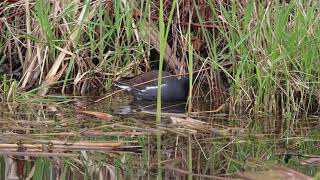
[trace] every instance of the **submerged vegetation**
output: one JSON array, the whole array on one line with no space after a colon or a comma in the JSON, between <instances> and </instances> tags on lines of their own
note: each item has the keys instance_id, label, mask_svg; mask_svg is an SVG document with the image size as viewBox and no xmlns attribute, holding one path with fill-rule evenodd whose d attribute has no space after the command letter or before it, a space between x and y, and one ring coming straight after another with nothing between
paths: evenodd
<instances>
[{"instance_id":1,"label":"submerged vegetation","mask_svg":"<svg viewBox=\"0 0 320 180\"><path fill-rule=\"evenodd\" d=\"M320 63L319 58L320 40L319 1L268 1L264 2L254 1L167 1L163 3L164 26L167 39L164 51L165 69L178 75L186 73L188 64L198 80L194 87L206 87L204 91L199 88L194 88L193 94L204 96L205 100L213 101L218 105L228 103L230 112L264 112L285 115L290 112L294 115L298 113L309 113L319 111L319 91ZM51 1L39 0L23 2L14 0L0 3L1 33L0 41L1 63L2 79L2 101L18 101L25 97L20 94L28 91L32 94L45 95L59 92L66 93L87 94L91 90L109 86L110 80L135 74L154 68L158 68L159 52L162 39L159 35L158 21L160 16L158 9L159 2L149 1L130 2L117 0L113 1L98 0L94 1Z\"/></svg>"},{"instance_id":2,"label":"submerged vegetation","mask_svg":"<svg viewBox=\"0 0 320 180\"><path fill-rule=\"evenodd\" d=\"M0 118L0 154L0 179L5 179L6 175L10 174L12 178L19 176L22 180L31 177L35 179L127 179L154 179L158 173L157 168L156 134L159 130L153 116L143 112L130 114L130 116L118 115L112 119L98 118L84 114L82 109L75 108L76 104L66 105L37 105L10 103L0 105L3 112ZM299 123L288 124L280 119L269 117L262 117L255 119L232 117L200 117L196 116L191 118L166 116L161 119L163 123L160 128L162 135L161 164L163 179L185 179L188 175L196 179L221 179L228 180L233 178L240 179L262 179L258 176L271 176L280 179L292 177L307 179L309 178L295 171L299 171L309 176L316 176L319 171L319 141L318 118L301 119L297 120ZM112 98L92 105L86 101L77 103L86 103L81 106L87 108L87 112L91 111L104 110L116 114L122 107L123 102L114 101ZM251 173L258 171L256 175Z\"/></svg>"}]
</instances>

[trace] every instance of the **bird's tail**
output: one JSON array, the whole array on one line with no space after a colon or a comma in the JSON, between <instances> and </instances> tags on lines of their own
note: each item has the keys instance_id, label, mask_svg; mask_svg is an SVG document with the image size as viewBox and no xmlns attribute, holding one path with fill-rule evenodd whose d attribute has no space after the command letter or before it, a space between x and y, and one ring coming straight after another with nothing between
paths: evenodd
<instances>
[{"instance_id":1,"label":"bird's tail","mask_svg":"<svg viewBox=\"0 0 320 180\"><path fill-rule=\"evenodd\" d=\"M113 84L113 86L121 89L125 89L129 91L133 90L132 89L132 87L126 83L121 82L117 81L114 81Z\"/></svg>"},{"instance_id":2,"label":"bird's tail","mask_svg":"<svg viewBox=\"0 0 320 180\"><path fill-rule=\"evenodd\" d=\"M117 81L114 81L113 84L113 86L117 87L121 89L125 89L126 90L138 99L140 98L142 94L141 90L135 87L131 86L126 83L121 82Z\"/></svg>"}]
</instances>

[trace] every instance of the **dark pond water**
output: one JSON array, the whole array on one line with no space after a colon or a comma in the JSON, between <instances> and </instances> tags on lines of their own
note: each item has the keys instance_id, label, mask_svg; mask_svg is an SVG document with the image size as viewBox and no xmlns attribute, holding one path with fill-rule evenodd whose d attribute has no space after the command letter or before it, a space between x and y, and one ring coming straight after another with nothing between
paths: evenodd
<instances>
[{"instance_id":1,"label":"dark pond water","mask_svg":"<svg viewBox=\"0 0 320 180\"><path fill-rule=\"evenodd\" d=\"M200 113L189 114L189 119L185 112L185 104L181 103L171 104L164 104L161 127L157 127L155 119L155 104L151 103L132 102L131 98L124 94L96 103L89 99L78 99L69 104L37 103L1 103L0 130L0 179L155 179L160 172L158 166L156 133L161 131L161 178L166 179L184 179L188 178L199 179L215 178L219 179L243 178L250 179L262 179L269 176L279 177L286 176L290 169L294 170L293 176L299 176L298 172L313 177L319 172L320 140L319 125L319 117L315 116L301 119L284 118L280 119L269 116L253 117L244 116L238 117L215 111L216 107L210 107L207 102L201 102L195 103L195 109L204 110Z\"/></svg>"}]
</instances>

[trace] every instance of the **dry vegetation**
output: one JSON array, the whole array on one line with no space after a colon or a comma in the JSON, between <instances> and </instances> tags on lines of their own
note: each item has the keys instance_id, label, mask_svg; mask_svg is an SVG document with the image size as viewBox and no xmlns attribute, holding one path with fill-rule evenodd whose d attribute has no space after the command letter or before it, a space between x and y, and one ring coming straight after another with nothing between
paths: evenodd
<instances>
[{"instance_id":1,"label":"dry vegetation","mask_svg":"<svg viewBox=\"0 0 320 180\"><path fill-rule=\"evenodd\" d=\"M193 71L198 73L199 79L197 85L204 88L196 88L194 93L220 105L228 101L230 112L266 112L284 115L289 112L293 115L319 111L319 65L320 34L319 9L316 1L268 1L264 2L254 1L185 1L178 1L174 10L170 27L165 55L166 70L178 75L186 73L188 65L188 37L190 36L193 52ZM158 26L159 14L158 1L140 1L110 0L81 1L12 0L0 2L0 33L1 71L6 77L2 76L2 101L18 101L38 94L42 96L56 92L67 93L86 94L92 90L110 86L110 80L157 68L159 45L159 31ZM165 1L164 6L165 11L164 21L169 23L171 10L174 1ZM192 33L187 32L189 26Z\"/></svg>"}]
</instances>

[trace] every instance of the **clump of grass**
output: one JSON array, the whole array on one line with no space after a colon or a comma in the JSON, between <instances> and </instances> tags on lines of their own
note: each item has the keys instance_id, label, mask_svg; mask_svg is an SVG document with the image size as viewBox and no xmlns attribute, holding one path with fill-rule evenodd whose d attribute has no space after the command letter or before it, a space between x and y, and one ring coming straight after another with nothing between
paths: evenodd
<instances>
[{"instance_id":1,"label":"clump of grass","mask_svg":"<svg viewBox=\"0 0 320 180\"><path fill-rule=\"evenodd\" d=\"M163 21L167 26L165 48L162 55L167 69L176 74L184 74L188 68L189 74L200 71L200 84L209 90L202 93L206 99L220 105L226 103L230 104L230 111L236 113L266 112L289 116L316 111L319 105L319 49L319 9L316 1L304 2L294 0L289 2L281 2L277 1L264 3L255 1L238 1L198 2L194 1L168 2L163 5ZM141 1L133 3L122 1L66 2L62 1L48 2L41 0L36 0L34 4L15 2L5 2L5 8L0 8L0 13L8 19L0 22L3 27L1 31L0 48L4 58L0 59L4 64L11 64L11 74L14 62L20 63L22 77L18 78L17 89L30 90L38 88L37 94L44 95L53 92L53 87L63 93L85 94L98 87L104 87L105 79L111 79L147 71L151 68L157 68L157 53L150 54L155 49L160 53L160 29L155 27L159 20L159 2ZM175 4L175 11L170 11ZM199 93L198 88L192 88Z\"/></svg>"},{"instance_id":2,"label":"clump of grass","mask_svg":"<svg viewBox=\"0 0 320 180\"><path fill-rule=\"evenodd\" d=\"M317 2L302 3L301 1L290 1L289 3L276 1L267 3L261 3L253 1L248 1L244 4L236 1L232 1L227 5L222 3L214 4L209 2L211 18L211 22L216 25L213 34L205 28L202 12L195 6L194 6L204 37L206 45L209 49L208 54L210 59L211 65L216 71L220 71L228 77L230 88L230 98L232 106L231 110L235 112L248 112L252 111L256 112L260 111L284 115L288 112L293 112L293 116L300 112L307 113L318 106L319 102L316 101L316 94L319 90L319 71L314 65L319 63L319 28L320 24L317 12ZM232 65L231 69L224 66L227 62ZM219 48L215 39L224 46Z\"/></svg>"}]
</instances>

